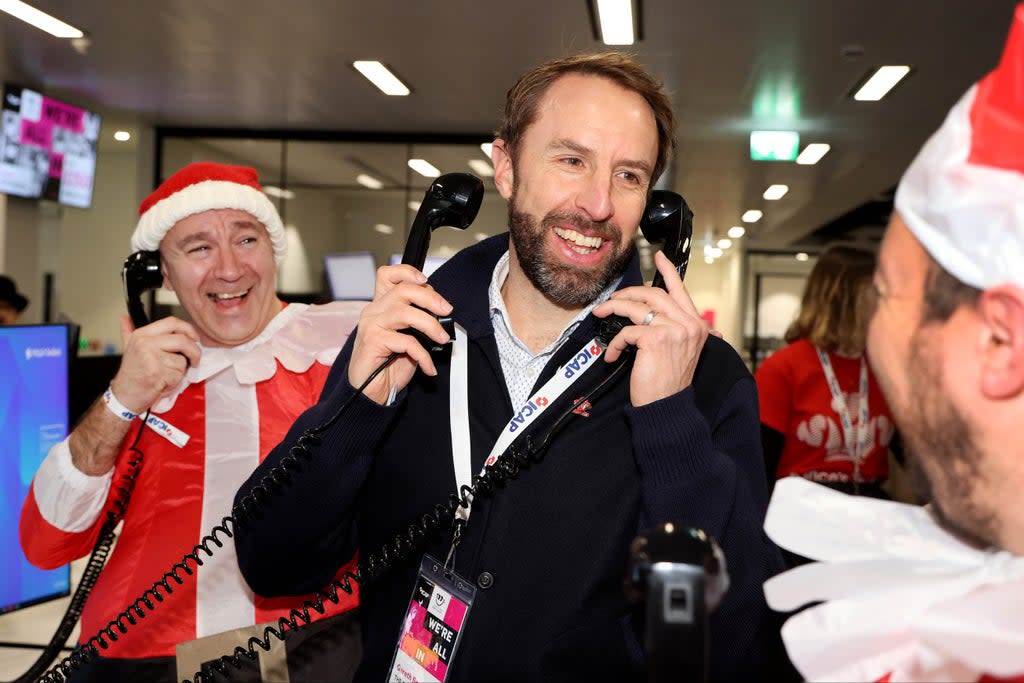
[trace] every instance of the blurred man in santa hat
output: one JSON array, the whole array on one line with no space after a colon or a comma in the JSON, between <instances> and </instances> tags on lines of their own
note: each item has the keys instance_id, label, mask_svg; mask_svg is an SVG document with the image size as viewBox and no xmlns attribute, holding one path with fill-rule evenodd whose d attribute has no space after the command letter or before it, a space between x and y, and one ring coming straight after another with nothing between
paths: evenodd
<instances>
[{"instance_id":1,"label":"blurred man in santa hat","mask_svg":"<svg viewBox=\"0 0 1024 683\"><path fill-rule=\"evenodd\" d=\"M894 212L882 244L874 282L878 301L868 335L869 354L910 452L909 465L919 494L932 503L926 508L848 497L798 478L779 483L766 520L766 530L779 545L822 562L803 566L765 583L766 595L774 609L789 611L813 602L825 602L791 617L782 631L791 657L804 676L813 680L963 681L1024 680L1024 539L1024 441L1019 434L1024 418L1024 6L1016 8L1005 52L997 69L967 91L906 172L897 190Z\"/></svg>"}]
</instances>

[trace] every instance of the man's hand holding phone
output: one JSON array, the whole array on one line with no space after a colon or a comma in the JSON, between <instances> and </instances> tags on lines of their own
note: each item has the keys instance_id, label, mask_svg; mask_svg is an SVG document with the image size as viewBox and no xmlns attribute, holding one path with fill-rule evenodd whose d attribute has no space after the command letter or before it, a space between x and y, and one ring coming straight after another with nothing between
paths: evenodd
<instances>
[{"instance_id":1,"label":"man's hand holding phone","mask_svg":"<svg viewBox=\"0 0 1024 683\"><path fill-rule=\"evenodd\" d=\"M196 332L191 324L173 317L167 317L135 330L128 316L122 316L120 320L124 351L120 368L111 383L111 389L123 405L134 412L143 413L153 405L160 397L178 385L189 367L198 365L201 353Z\"/></svg>"},{"instance_id":2,"label":"man's hand holding phone","mask_svg":"<svg viewBox=\"0 0 1024 683\"><path fill-rule=\"evenodd\" d=\"M417 368L434 377L437 371L430 353L414 336L403 331L412 328L441 344L449 342L449 336L436 317L448 315L453 307L431 287L422 272L409 265L401 264L392 266L383 266L377 270L374 300L363 309L357 329L352 355L348 369L349 384L357 388L383 363L394 353L400 356L364 390L366 396L381 405L385 403L393 387L397 391L407 386Z\"/></svg>"},{"instance_id":3,"label":"man's hand holding phone","mask_svg":"<svg viewBox=\"0 0 1024 683\"><path fill-rule=\"evenodd\" d=\"M616 314L630 319L635 324L623 328L609 343L605 356L607 362L614 362L628 346L635 346L637 355L631 374L631 401L634 406L640 406L676 394L691 384L699 357L709 333L709 326L701 317L671 261L660 251L655 254L656 267L663 278L667 291L659 287L641 286L629 287L615 292L609 300L594 308L594 314L599 317Z\"/></svg>"}]
</instances>

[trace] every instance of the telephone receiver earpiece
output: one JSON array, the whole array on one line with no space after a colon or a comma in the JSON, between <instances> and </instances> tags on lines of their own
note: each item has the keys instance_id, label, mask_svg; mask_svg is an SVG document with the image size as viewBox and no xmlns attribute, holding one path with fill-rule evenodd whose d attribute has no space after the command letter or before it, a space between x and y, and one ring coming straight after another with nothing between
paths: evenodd
<instances>
[{"instance_id":1,"label":"telephone receiver earpiece","mask_svg":"<svg viewBox=\"0 0 1024 683\"><path fill-rule=\"evenodd\" d=\"M674 192L663 190L654 190L649 201L640 224L640 229L646 240L652 244L663 243L662 251L675 266L680 278L684 278L688 264L692 237L692 224L693 214L682 196ZM654 277L653 286L665 288L664 279L659 271Z\"/></svg>"},{"instance_id":2,"label":"telephone receiver earpiece","mask_svg":"<svg viewBox=\"0 0 1024 683\"><path fill-rule=\"evenodd\" d=\"M439 177L431 183L413 221L401 263L411 265L422 271L425 261L432 233L437 227L448 226L464 230L475 220L483 198L484 190L483 181L468 173L449 173ZM415 329L406 329L402 332L413 335L425 348L432 352L444 347ZM439 317L439 321L452 340L455 333L453 317Z\"/></svg>"},{"instance_id":3,"label":"telephone receiver earpiece","mask_svg":"<svg viewBox=\"0 0 1024 683\"><path fill-rule=\"evenodd\" d=\"M666 190L653 190L641 218L639 227L645 239L652 244L662 243L661 249L673 264L682 279L685 275L689 260L692 231L692 212L680 194ZM611 315L601 320L598 324L597 341L607 346L623 327L634 324L629 319L616 315ZM653 280L653 286L665 289L664 277L657 271Z\"/></svg>"},{"instance_id":4,"label":"telephone receiver earpiece","mask_svg":"<svg viewBox=\"0 0 1024 683\"><path fill-rule=\"evenodd\" d=\"M464 173L449 173L439 177L429 186L411 227L409 237L402 258L402 263L412 265L421 271L424 265L432 231L441 226L447 226L463 229L467 228L475 219L482 201L484 190L483 182L473 175Z\"/></svg>"},{"instance_id":5,"label":"telephone receiver earpiece","mask_svg":"<svg viewBox=\"0 0 1024 683\"><path fill-rule=\"evenodd\" d=\"M145 326L149 321L142 303L142 294L146 291L158 288L162 285L163 279L160 269L160 256L158 251L137 251L126 258L121 272L124 293L129 314L133 324L137 328Z\"/></svg>"}]
</instances>

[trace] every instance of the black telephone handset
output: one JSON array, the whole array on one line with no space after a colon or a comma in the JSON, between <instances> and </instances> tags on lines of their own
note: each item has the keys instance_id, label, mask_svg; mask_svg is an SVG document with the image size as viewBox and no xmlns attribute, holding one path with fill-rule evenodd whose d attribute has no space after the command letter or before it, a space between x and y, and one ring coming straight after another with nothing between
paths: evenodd
<instances>
[{"instance_id":1,"label":"black telephone handset","mask_svg":"<svg viewBox=\"0 0 1024 683\"><path fill-rule=\"evenodd\" d=\"M450 173L438 177L429 187L412 224L401 262L422 270L426 258L432 231L440 226L449 226L461 229L467 228L476 217L482 201L484 190L482 181L473 175L464 173ZM428 351L439 351L442 346L417 330L407 329L401 331L413 335ZM450 317L442 317L438 320L450 337L454 339L454 320Z\"/></svg>"},{"instance_id":2,"label":"black telephone handset","mask_svg":"<svg viewBox=\"0 0 1024 683\"><path fill-rule=\"evenodd\" d=\"M142 294L146 291L161 287L163 279L160 269L160 257L158 251L138 251L127 257L124 263L121 276L129 315L135 328L143 327L149 323L142 301Z\"/></svg>"},{"instance_id":3,"label":"black telephone handset","mask_svg":"<svg viewBox=\"0 0 1024 683\"><path fill-rule=\"evenodd\" d=\"M693 213L682 196L674 192L663 190L654 190L647 204L640 225L640 229L646 240L653 244L662 243L661 250L675 266L681 280L685 277L690 255ZM602 319L599 325L598 340L607 346L623 327L634 324L629 319L615 315ZM652 286L665 288L664 279L659 271L654 277Z\"/></svg>"}]
</instances>

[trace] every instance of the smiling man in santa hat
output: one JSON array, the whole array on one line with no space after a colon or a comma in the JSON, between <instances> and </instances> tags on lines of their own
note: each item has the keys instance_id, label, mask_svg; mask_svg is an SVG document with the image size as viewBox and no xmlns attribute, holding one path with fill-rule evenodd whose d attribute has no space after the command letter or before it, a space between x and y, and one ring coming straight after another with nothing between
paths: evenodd
<instances>
[{"instance_id":1,"label":"smiling man in santa hat","mask_svg":"<svg viewBox=\"0 0 1024 683\"><path fill-rule=\"evenodd\" d=\"M1020 425L1024 423L1024 6L1016 7L1008 41L999 67L966 92L902 178L874 277L878 305L869 329L868 351L910 452L908 462L919 493L932 503L926 508L847 497L802 480L781 481L768 513L765 530L781 546L823 562L804 566L766 582L766 595L773 608L789 611L811 602L825 601L792 617L782 631L793 662L808 679L922 681L1024 680L1024 499L1024 445Z\"/></svg>"},{"instance_id":2,"label":"smiling man in santa hat","mask_svg":"<svg viewBox=\"0 0 1024 683\"><path fill-rule=\"evenodd\" d=\"M118 543L84 607L80 642L84 644L147 591L231 511L233 492L284 435L294 419L317 400L331 365L355 323L362 305L335 303L324 306L284 305L275 294L275 267L286 255L283 222L252 169L200 161L177 171L141 203L139 220L131 241L133 251L159 251L164 286L176 293L190 321L167 317L134 330L126 316L121 323L125 346L122 362L111 384L65 440L53 448L36 474L22 512L21 539L28 560L43 568L57 567L89 554L110 511L116 512L126 474L136 481ZM253 595L238 571L232 542L221 547L208 543L213 553L191 577L179 570L183 585L171 580L173 595L112 643L73 676L72 681L174 681L192 677L204 662L228 653L264 629L252 626L273 621L302 604L302 598L266 600ZM288 638L288 672L272 671L283 666L282 648L260 660L264 675L291 681L342 680L358 661L358 645L351 616L341 614ZM315 633L320 658L309 660L292 646ZM329 606L328 617L350 610L358 600L344 595L340 606ZM144 458L136 474L132 462L140 451ZM232 680L261 680L255 673Z\"/></svg>"}]
</instances>

